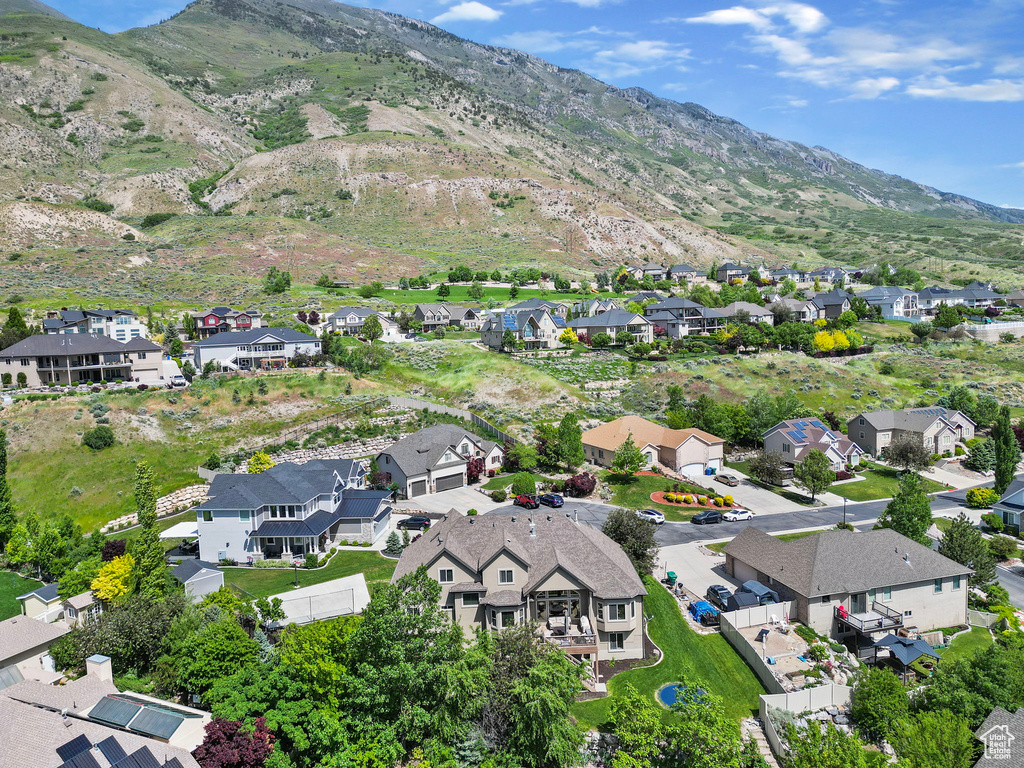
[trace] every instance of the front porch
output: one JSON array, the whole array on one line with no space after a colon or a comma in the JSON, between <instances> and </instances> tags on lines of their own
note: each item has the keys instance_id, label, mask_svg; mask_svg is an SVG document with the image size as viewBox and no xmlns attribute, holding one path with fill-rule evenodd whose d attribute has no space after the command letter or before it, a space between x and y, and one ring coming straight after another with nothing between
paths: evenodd
<instances>
[{"instance_id":1,"label":"front porch","mask_svg":"<svg viewBox=\"0 0 1024 768\"><path fill-rule=\"evenodd\" d=\"M325 533L318 536L250 536L254 543L255 554L249 560L292 560L303 559L309 554L321 556L330 550L330 537Z\"/></svg>"}]
</instances>

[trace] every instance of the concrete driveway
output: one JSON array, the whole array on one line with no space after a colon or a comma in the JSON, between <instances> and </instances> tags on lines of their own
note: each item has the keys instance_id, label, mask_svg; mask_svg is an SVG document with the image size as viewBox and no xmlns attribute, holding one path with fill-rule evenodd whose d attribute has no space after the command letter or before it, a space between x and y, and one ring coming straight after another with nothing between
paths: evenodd
<instances>
[{"instance_id":1,"label":"concrete driveway","mask_svg":"<svg viewBox=\"0 0 1024 768\"><path fill-rule=\"evenodd\" d=\"M468 509L475 508L481 515L499 506L486 495L477 490L478 486L463 486L463 487L426 495L419 496L395 503L395 510L409 509L442 514L447 513L453 508L464 515Z\"/></svg>"},{"instance_id":2,"label":"concrete driveway","mask_svg":"<svg viewBox=\"0 0 1024 768\"><path fill-rule=\"evenodd\" d=\"M660 580L669 571L675 571L678 580L688 590L703 597L711 584L722 584L734 591L739 586L738 582L726 575L724 568L725 556L711 556L701 551L698 543L688 543L661 547L658 563L654 573Z\"/></svg>"},{"instance_id":3,"label":"concrete driveway","mask_svg":"<svg viewBox=\"0 0 1024 768\"><path fill-rule=\"evenodd\" d=\"M750 482L746 475L733 468L727 468L722 473L733 475L741 480L737 487L730 487L711 478L701 477L696 479L697 483L706 486L712 486L720 490L720 495L731 494L736 502L761 515L804 511L808 508L786 499L779 495L756 485Z\"/></svg>"}]
</instances>

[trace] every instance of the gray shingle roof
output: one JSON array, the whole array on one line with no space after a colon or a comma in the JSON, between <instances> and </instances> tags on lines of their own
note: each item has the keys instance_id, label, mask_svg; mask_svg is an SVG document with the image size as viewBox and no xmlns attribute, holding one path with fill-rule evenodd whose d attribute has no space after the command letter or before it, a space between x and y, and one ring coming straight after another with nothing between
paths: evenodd
<instances>
[{"instance_id":1,"label":"gray shingle roof","mask_svg":"<svg viewBox=\"0 0 1024 768\"><path fill-rule=\"evenodd\" d=\"M1000 706L996 706L975 733L982 740L989 731L995 728L1002 727L1008 729L1008 733L1015 736L1015 740L1024 739L1024 708L1010 712ZM1018 759L1003 761L1007 768L1018 768L1021 764ZM984 765L984 758L979 761L977 765ZM997 764L1001 761L991 761Z\"/></svg>"},{"instance_id":2,"label":"gray shingle roof","mask_svg":"<svg viewBox=\"0 0 1024 768\"><path fill-rule=\"evenodd\" d=\"M9 687L3 691L3 695L25 703L73 712L80 712L90 708L106 695L117 693L117 689L112 682L102 680L95 675L87 674L77 679L71 680L62 685L49 685L33 680L27 680Z\"/></svg>"},{"instance_id":3,"label":"gray shingle roof","mask_svg":"<svg viewBox=\"0 0 1024 768\"><path fill-rule=\"evenodd\" d=\"M346 317L351 314L354 314L360 318L364 319L377 311L372 308L366 307L345 306L340 308L329 316L332 318L339 318Z\"/></svg>"},{"instance_id":4,"label":"gray shingle roof","mask_svg":"<svg viewBox=\"0 0 1024 768\"><path fill-rule=\"evenodd\" d=\"M453 516L433 526L403 552L394 574L395 580L423 565L428 565L445 552L477 572L503 550L507 550L527 565L530 577L519 596L532 590L558 568L562 568L601 598L624 598L647 594L629 559L620 547L597 529L583 523L575 523L563 514L520 514L515 515L493 514L482 516ZM535 535L530 534L530 517L534 519Z\"/></svg>"},{"instance_id":5,"label":"gray shingle roof","mask_svg":"<svg viewBox=\"0 0 1024 768\"><path fill-rule=\"evenodd\" d=\"M626 325L636 323L648 322L644 316L627 310L615 309L593 317L582 317L571 320L568 324L573 328L603 327L615 325Z\"/></svg>"},{"instance_id":6,"label":"gray shingle roof","mask_svg":"<svg viewBox=\"0 0 1024 768\"><path fill-rule=\"evenodd\" d=\"M355 468L352 459L314 461L299 465L289 462L276 465L259 474L217 474L210 485L209 498L196 508L203 510L252 510L267 504L304 504L319 495L332 493L335 485L335 473L344 480L362 475L361 467Z\"/></svg>"},{"instance_id":7,"label":"gray shingle roof","mask_svg":"<svg viewBox=\"0 0 1024 768\"><path fill-rule=\"evenodd\" d=\"M63 356L86 354L119 353L125 352L125 345L107 336L95 334L74 333L72 334L40 334L31 336L3 350L0 355L10 357Z\"/></svg>"},{"instance_id":8,"label":"gray shingle roof","mask_svg":"<svg viewBox=\"0 0 1024 768\"><path fill-rule=\"evenodd\" d=\"M550 301L540 298L530 298L513 305L507 309L517 312L524 310L546 309L551 310L555 309L561 306L559 303Z\"/></svg>"},{"instance_id":9,"label":"gray shingle roof","mask_svg":"<svg viewBox=\"0 0 1024 768\"><path fill-rule=\"evenodd\" d=\"M0 622L0 667L4 660L33 649L51 643L69 632L71 627L61 621L49 623L24 616L17 616Z\"/></svg>"},{"instance_id":10,"label":"gray shingle roof","mask_svg":"<svg viewBox=\"0 0 1024 768\"><path fill-rule=\"evenodd\" d=\"M131 339L124 343L124 350L132 352L162 352L162 348L151 340L139 336Z\"/></svg>"},{"instance_id":11,"label":"gray shingle roof","mask_svg":"<svg viewBox=\"0 0 1024 768\"><path fill-rule=\"evenodd\" d=\"M403 473L408 477L424 474L427 470L437 466L446 450L453 449L466 436L483 447L485 442L463 428L456 425L441 424L425 428L398 441L378 456L388 455L401 469ZM464 463L466 459L461 458L448 464Z\"/></svg>"},{"instance_id":12,"label":"gray shingle roof","mask_svg":"<svg viewBox=\"0 0 1024 768\"><path fill-rule=\"evenodd\" d=\"M63 604L77 610L83 609L97 602L98 602L92 591L86 591L65 600Z\"/></svg>"},{"instance_id":13,"label":"gray shingle roof","mask_svg":"<svg viewBox=\"0 0 1024 768\"><path fill-rule=\"evenodd\" d=\"M725 553L780 582L804 597L862 592L875 588L920 582L973 573L970 569L890 529L881 529L864 532L827 531L788 542L781 541L754 527L747 527L726 546Z\"/></svg>"},{"instance_id":14,"label":"gray shingle roof","mask_svg":"<svg viewBox=\"0 0 1024 768\"><path fill-rule=\"evenodd\" d=\"M195 342L193 346L202 347L233 346L256 343L265 338L294 343L304 343L319 342L318 338L288 327L272 327L233 332L229 334L217 334Z\"/></svg>"},{"instance_id":15,"label":"gray shingle roof","mask_svg":"<svg viewBox=\"0 0 1024 768\"><path fill-rule=\"evenodd\" d=\"M961 412L952 410L941 406L931 406L933 407L898 410L883 410L861 413L856 418L864 418L874 429L897 429L915 432L923 432L927 429L938 419L965 421L973 424L974 422Z\"/></svg>"},{"instance_id":16,"label":"gray shingle roof","mask_svg":"<svg viewBox=\"0 0 1024 768\"><path fill-rule=\"evenodd\" d=\"M171 571L171 575L176 579L183 584L187 582L198 573L204 570L220 572L219 565L196 559L191 559L183 561Z\"/></svg>"}]
</instances>

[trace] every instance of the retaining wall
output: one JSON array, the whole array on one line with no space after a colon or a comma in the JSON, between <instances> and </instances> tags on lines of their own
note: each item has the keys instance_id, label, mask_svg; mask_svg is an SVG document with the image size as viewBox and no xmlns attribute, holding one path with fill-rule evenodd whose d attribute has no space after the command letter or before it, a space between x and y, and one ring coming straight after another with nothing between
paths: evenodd
<instances>
[{"instance_id":1,"label":"retaining wall","mask_svg":"<svg viewBox=\"0 0 1024 768\"><path fill-rule=\"evenodd\" d=\"M156 512L158 518L166 517L184 509L189 509L205 501L208 496L208 485L202 484L184 487L157 499L156 504ZM101 531L105 533L115 530L124 525L134 525L138 524L137 513L133 512L111 521L102 527Z\"/></svg>"},{"instance_id":2,"label":"retaining wall","mask_svg":"<svg viewBox=\"0 0 1024 768\"><path fill-rule=\"evenodd\" d=\"M817 711L829 706L849 706L851 699L852 687L831 684L788 693L759 695L759 716L763 724L768 743L775 755L781 756L783 752L782 739L768 713L768 709L779 709L795 714Z\"/></svg>"}]
</instances>

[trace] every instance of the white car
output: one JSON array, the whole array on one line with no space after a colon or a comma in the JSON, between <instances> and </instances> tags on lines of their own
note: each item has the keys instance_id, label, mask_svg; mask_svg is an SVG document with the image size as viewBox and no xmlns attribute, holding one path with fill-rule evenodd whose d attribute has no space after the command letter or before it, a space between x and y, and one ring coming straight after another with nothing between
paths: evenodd
<instances>
[{"instance_id":1,"label":"white car","mask_svg":"<svg viewBox=\"0 0 1024 768\"><path fill-rule=\"evenodd\" d=\"M661 525L665 523L665 516L661 511L650 509L645 509L636 511L639 517L656 525Z\"/></svg>"},{"instance_id":2,"label":"white car","mask_svg":"<svg viewBox=\"0 0 1024 768\"><path fill-rule=\"evenodd\" d=\"M188 382L183 375L175 375L170 378L167 386L170 388L182 388L188 386Z\"/></svg>"},{"instance_id":3,"label":"white car","mask_svg":"<svg viewBox=\"0 0 1024 768\"><path fill-rule=\"evenodd\" d=\"M748 521L753 519L754 515L750 510L740 509L734 509L724 513L723 520L728 522L741 521Z\"/></svg>"}]
</instances>

